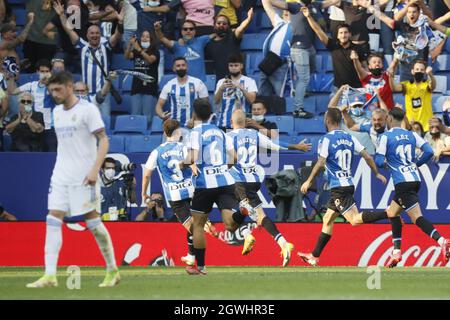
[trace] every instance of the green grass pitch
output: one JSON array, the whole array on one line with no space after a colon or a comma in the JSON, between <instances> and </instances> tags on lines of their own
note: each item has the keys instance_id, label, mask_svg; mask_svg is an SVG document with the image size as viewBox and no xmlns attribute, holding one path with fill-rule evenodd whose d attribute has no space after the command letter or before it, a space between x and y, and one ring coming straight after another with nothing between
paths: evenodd
<instances>
[{"instance_id":1,"label":"green grass pitch","mask_svg":"<svg viewBox=\"0 0 450 320\"><path fill-rule=\"evenodd\" d=\"M289 267L285 268L273 267L208 267L208 276L188 276L182 268L144 267L121 267L122 282L116 287L104 289L96 286L103 280L104 272L102 268L81 267L81 289L69 290L66 285L67 280L66 267L59 267L58 288L30 289L25 288L25 284L36 280L43 272L43 268L0 267L0 299L156 299L160 300L169 299L177 300L186 299L223 299L254 300L267 299L271 300L284 299L304 300L309 299L450 299L450 270L446 268L402 268L392 269L380 268L380 289L367 289L367 282L370 275L366 268L346 267Z\"/></svg>"}]
</instances>

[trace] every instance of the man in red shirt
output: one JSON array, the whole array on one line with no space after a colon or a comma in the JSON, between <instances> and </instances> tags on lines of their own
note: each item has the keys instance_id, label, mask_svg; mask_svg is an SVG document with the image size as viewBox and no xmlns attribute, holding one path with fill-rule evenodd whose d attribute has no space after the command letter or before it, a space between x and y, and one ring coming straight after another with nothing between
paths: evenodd
<instances>
[{"instance_id":1,"label":"man in red shirt","mask_svg":"<svg viewBox=\"0 0 450 320\"><path fill-rule=\"evenodd\" d=\"M371 54L368 58L368 66L369 72L364 68L358 58L358 54L353 50L351 53L351 59L352 59L359 78L363 86L367 90L366 101L369 101L376 93L378 91L381 98L385 103L388 109L387 111L391 110L394 106L393 95L390 85L388 72L383 69L383 58L377 54ZM374 97L372 102L369 104L369 108L380 107L380 103L377 97Z\"/></svg>"}]
</instances>

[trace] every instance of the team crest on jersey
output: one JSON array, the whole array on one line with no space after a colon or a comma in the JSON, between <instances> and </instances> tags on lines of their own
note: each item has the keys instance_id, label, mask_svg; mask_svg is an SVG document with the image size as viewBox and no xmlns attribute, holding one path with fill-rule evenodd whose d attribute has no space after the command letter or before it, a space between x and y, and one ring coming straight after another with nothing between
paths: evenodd
<instances>
[{"instance_id":1,"label":"team crest on jersey","mask_svg":"<svg viewBox=\"0 0 450 320\"><path fill-rule=\"evenodd\" d=\"M189 48L188 47L187 52L185 55L186 60L195 60L200 58L200 54L196 52L191 48Z\"/></svg>"}]
</instances>

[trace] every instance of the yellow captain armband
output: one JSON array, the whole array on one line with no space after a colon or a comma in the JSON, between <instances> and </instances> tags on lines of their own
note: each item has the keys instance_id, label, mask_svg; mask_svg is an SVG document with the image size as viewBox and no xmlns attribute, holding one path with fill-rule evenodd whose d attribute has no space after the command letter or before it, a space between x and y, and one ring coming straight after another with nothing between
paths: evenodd
<instances>
[{"instance_id":1,"label":"yellow captain armband","mask_svg":"<svg viewBox=\"0 0 450 320\"><path fill-rule=\"evenodd\" d=\"M447 28L445 34L448 36L450 36L450 28Z\"/></svg>"}]
</instances>

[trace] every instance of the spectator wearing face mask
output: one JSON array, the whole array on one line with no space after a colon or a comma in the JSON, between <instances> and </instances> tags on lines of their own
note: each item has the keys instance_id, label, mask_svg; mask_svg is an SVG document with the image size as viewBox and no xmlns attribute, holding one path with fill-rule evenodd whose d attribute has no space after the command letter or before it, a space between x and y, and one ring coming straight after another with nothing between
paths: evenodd
<instances>
[{"instance_id":1,"label":"spectator wearing face mask","mask_svg":"<svg viewBox=\"0 0 450 320\"><path fill-rule=\"evenodd\" d=\"M434 156L433 158L437 163L442 155L450 155L450 137L441 131L442 124L442 120L434 116L429 122L429 131L425 134L424 138L431 146L434 152Z\"/></svg>"},{"instance_id":2,"label":"spectator wearing face mask","mask_svg":"<svg viewBox=\"0 0 450 320\"><path fill-rule=\"evenodd\" d=\"M19 112L11 118L5 129L12 136L12 151L29 152L44 152L44 142L43 138L44 124L43 114L41 112L33 111L33 95L28 92L23 92L19 98Z\"/></svg>"},{"instance_id":3,"label":"spectator wearing face mask","mask_svg":"<svg viewBox=\"0 0 450 320\"><path fill-rule=\"evenodd\" d=\"M251 114L251 118L246 118L246 128L251 128L257 130L261 133L272 139L278 138L278 128L276 123L269 121L265 120L265 115L267 112L267 108L265 104L262 100L258 100L258 98L252 103Z\"/></svg>"},{"instance_id":4,"label":"spectator wearing face mask","mask_svg":"<svg viewBox=\"0 0 450 320\"><path fill-rule=\"evenodd\" d=\"M135 221L152 221L150 220L162 222L167 220L165 216L165 203L164 198L162 193L158 192L152 193L148 202L146 203L147 207L136 217Z\"/></svg>"},{"instance_id":5,"label":"spectator wearing face mask","mask_svg":"<svg viewBox=\"0 0 450 320\"><path fill-rule=\"evenodd\" d=\"M425 132L430 130L428 122L433 116L432 103L432 93L436 86L436 80L433 74L431 67L427 67L427 63L422 60L416 60L412 66L411 73L413 77L413 80L403 81L400 83L394 83L394 80L391 76L391 86L394 92L402 92L405 97L405 107L406 115L409 121L417 121L421 123ZM394 71L398 59L394 58L393 63L393 69Z\"/></svg>"},{"instance_id":6,"label":"spectator wearing face mask","mask_svg":"<svg viewBox=\"0 0 450 320\"><path fill-rule=\"evenodd\" d=\"M101 186L101 216L103 221L111 221L126 220L125 214L126 214L125 210L127 205L126 192L126 184L124 179L116 169L116 160L110 157L106 157L103 163L100 174L101 180L100 184ZM130 203L136 203L136 180L133 176L131 183L131 193L129 196Z\"/></svg>"},{"instance_id":7,"label":"spectator wearing face mask","mask_svg":"<svg viewBox=\"0 0 450 320\"><path fill-rule=\"evenodd\" d=\"M132 37L125 51L125 58L134 61L134 71L153 77L154 81L148 82L143 80L138 77L133 77L131 93L131 114L147 116L150 125L155 112L155 108L157 100L158 90L158 69L160 58L160 54L154 37L150 32L146 30L141 35L139 42L136 37Z\"/></svg>"},{"instance_id":8,"label":"spectator wearing face mask","mask_svg":"<svg viewBox=\"0 0 450 320\"><path fill-rule=\"evenodd\" d=\"M54 58L53 60L52 58L51 64L52 68L51 69L52 74L55 74L60 72L65 71L65 63L63 59L58 58Z\"/></svg>"},{"instance_id":9,"label":"spectator wearing face mask","mask_svg":"<svg viewBox=\"0 0 450 320\"><path fill-rule=\"evenodd\" d=\"M106 79L105 83L102 88L102 90L92 94L89 93L89 88L87 84L81 81L75 82L74 85L74 93L78 98L86 100L94 104L101 109L99 110L104 117L104 113L101 108L111 88L111 82L117 79L117 72L111 71Z\"/></svg>"},{"instance_id":10,"label":"spectator wearing face mask","mask_svg":"<svg viewBox=\"0 0 450 320\"><path fill-rule=\"evenodd\" d=\"M17 95L23 92L30 92L34 98L34 110L43 114L45 127L44 133L45 145L46 146L45 151L56 152L57 145L57 141L52 119L52 110L55 106L47 89L47 82L51 75L51 69L52 67L50 61L46 59L41 59L36 64L36 72L39 76L39 80L26 83L19 87L13 90L13 94Z\"/></svg>"}]
</instances>

